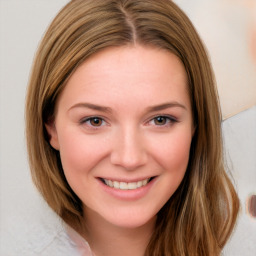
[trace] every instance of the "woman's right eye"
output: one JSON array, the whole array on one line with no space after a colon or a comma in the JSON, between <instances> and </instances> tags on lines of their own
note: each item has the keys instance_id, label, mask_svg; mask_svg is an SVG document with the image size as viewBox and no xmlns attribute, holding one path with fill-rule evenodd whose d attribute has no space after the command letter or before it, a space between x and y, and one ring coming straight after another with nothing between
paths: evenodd
<instances>
[{"instance_id":1,"label":"woman's right eye","mask_svg":"<svg viewBox=\"0 0 256 256\"><path fill-rule=\"evenodd\" d=\"M88 117L90 118L83 119L81 122L81 124L85 124L89 126L96 127L94 128L100 127L106 124L106 123L102 118L98 117Z\"/></svg>"}]
</instances>

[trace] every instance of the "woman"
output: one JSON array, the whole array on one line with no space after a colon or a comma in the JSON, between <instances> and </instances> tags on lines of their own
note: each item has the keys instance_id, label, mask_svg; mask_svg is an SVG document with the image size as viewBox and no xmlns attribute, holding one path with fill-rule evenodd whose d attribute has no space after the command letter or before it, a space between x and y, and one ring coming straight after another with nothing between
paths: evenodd
<instances>
[{"instance_id":1,"label":"woman","mask_svg":"<svg viewBox=\"0 0 256 256\"><path fill-rule=\"evenodd\" d=\"M171 0L135 0L74 0L67 4L52 22L41 43L34 63L27 95L26 115L27 123L27 142L33 180L50 207L88 242L94 255L219 255L233 229L239 206L237 195L223 167L221 131L221 118L214 78L206 52L199 37L188 18Z\"/></svg>"}]
</instances>

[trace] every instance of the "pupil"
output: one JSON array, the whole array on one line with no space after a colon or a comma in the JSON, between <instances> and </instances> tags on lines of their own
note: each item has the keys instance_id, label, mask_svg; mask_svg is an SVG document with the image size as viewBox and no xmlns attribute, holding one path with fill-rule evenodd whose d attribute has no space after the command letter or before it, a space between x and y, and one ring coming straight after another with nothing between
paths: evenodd
<instances>
[{"instance_id":1,"label":"pupil","mask_svg":"<svg viewBox=\"0 0 256 256\"><path fill-rule=\"evenodd\" d=\"M166 118L164 117L157 117L156 120L156 124L162 124L160 125L165 124L166 120Z\"/></svg>"},{"instance_id":2,"label":"pupil","mask_svg":"<svg viewBox=\"0 0 256 256\"><path fill-rule=\"evenodd\" d=\"M96 126L100 126L102 122L99 118L93 118L91 121L92 125Z\"/></svg>"}]
</instances>

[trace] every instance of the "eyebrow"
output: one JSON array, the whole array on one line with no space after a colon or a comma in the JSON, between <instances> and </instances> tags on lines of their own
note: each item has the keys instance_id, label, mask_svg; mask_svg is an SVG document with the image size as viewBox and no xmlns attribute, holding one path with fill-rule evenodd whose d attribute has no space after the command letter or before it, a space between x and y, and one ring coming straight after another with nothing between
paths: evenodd
<instances>
[{"instance_id":1,"label":"eyebrow","mask_svg":"<svg viewBox=\"0 0 256 256\"><path fill-rule=\"evenodd\" d=\"M149 112L153 112L163 110L169 108L173 108L177 107L182 108L186 110L188 109L184 106L184 105L177 102L169 102L167 103L166 103L158 105L148 107L147 110Z\"/></svg>"},{"instance_id":2,"label":"eyebrow","mask_svg":"<svg viewBox=\"0 0 256 256\"><path fill-rule=\"evenodd\" d=\"M187 110L187 109L184 105L177 102L168 102L166 103L157 105L148 107L145 112L153 112L163 110L170 108L181 108L185 110ZM109 107L98 105L94 105L96 104L81 102L83 103L78 103L72 106L68 111L74 108L87 108L103 112L108 113L112 113L112 109Z\"/></svg>"},{"instance_id":3,"label":"eyebrow","mask_svg":"<svg viewBox=\"0 0 256 256\"><path fill-rule=\"evenodd\" d=\"M110 112L108 113L112 112L111 108L103 106L97 105L90 103L78 103L74 105L68 110L70 110L74 108L87 108L99 111L106 112Z\"/></svg>"}]
</instances>

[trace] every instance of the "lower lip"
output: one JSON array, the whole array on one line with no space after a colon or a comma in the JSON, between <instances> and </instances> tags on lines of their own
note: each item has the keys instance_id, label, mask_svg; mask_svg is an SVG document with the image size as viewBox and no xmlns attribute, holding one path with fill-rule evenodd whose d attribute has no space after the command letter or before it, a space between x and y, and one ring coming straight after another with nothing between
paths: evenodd
<instances>
[{"instance_id":1,"label":"lower lip","mask_svg":"<svg viewBox=\"0 0 256 256\"><path fill-rule=\"evenodd\" d=\"M100 180L98 180L102 189L107 193L112 196L118 199L123 200L131 201L132 200L137 200L146 196L149 191L157 180L157 177L156 177L152 180L146 185L136 189L130 190L125 190L117 189L110 187L106 185Z\"/></svg>"}]
</instances>

